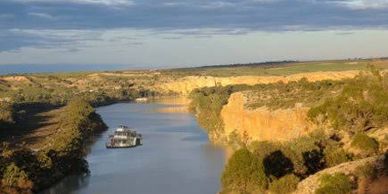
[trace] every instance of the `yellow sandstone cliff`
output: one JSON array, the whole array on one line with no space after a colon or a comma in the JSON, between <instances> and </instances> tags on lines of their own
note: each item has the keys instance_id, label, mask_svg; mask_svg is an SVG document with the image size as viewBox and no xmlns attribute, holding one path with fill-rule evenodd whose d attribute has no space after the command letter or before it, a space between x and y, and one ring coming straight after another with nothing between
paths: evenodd
<instances>
[{"instance_id":1,"label":"yellow sandstone cliff","mask_svg":"<svg viewBox=\"0 0 388 194\"><path fill-rule=\"evenodd\" d=\"M308 81L317 81L329 79L332 80L339 80L349 78L353 78L361 72L357 70L353 70L351 71L345 71L323 72L318 72L304 73L294 74L286 76L245 76L223 77L201 76L187 76L174 81L170 81L166 83L162 83L155 86L158 91L163 92L174 92L180 94L187 95L193 90L198 88L207 87L212 87L216 85L220 85L224 86L228 85L243 84L251 85L260 84L275 83L281 81L285 83L292 81L297 81L303 78L307 78Z\"/></svg>"},{"instance_id":2,"label":"yellow sandstone cliff","mask_svg":"<svg viewBox=\"0 0 388 194\"><path fill-rule=\"evenodd\" d=\"M243 136L245 132L251 142L256 140L261 141L269 140L274 141L284 141L305 135L313 129L314 127L312 123L308 121L307 114L309 108L300 106L296 106L290 109L286 109L270 110L265 107L263 107L253 110L246 109L244 106L246 99L245 94L238 92L231 95L228 104L224 106L221 112L221 117L224 123L224 137L228 138L233 131L241 136Z\"/></svg>"}]
</instances>

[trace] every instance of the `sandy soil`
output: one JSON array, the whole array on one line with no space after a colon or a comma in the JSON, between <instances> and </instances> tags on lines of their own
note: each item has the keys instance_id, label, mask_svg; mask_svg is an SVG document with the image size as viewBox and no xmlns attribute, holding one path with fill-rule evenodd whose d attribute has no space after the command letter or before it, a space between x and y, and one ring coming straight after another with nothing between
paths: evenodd
<instances>
[{"instance_id":1,"label":"sandy soil","mask_svg":"<svg viewBox=\"0 0 388 194\"><path fill-rule=\"evenodd\" d=\"M29 148L34 149L40 149L43 145L44 140L49 137L59 128L58 124L62 109L61 108L57 109L48 108L44 109L31 109L26 112L25 118L16 125L23 125L23 127L18 127L14 129L7 134L7 137L3 137L0 141L6 141L10 143L11 147L18 147L24 145Z\"/></svg>"}]
</instances>

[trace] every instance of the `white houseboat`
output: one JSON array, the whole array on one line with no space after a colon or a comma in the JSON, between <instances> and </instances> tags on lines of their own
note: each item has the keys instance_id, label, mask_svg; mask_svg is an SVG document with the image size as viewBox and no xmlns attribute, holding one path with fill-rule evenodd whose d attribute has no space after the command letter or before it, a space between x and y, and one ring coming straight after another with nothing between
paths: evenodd
<instances>
[{"instance_id":1,"label":"white houseboat","mask_svg":"<svg viewBox=\"0 0 388 194\"><path fill-rule=\"evenodd\" d=\"M108 140L106 143L106 147L109 148L127 148L142 145L142 135L133 130L132 131L129 127L122 125L116 129L116 130L113 135L108 136Z\"/></svg>"}]
</instances>

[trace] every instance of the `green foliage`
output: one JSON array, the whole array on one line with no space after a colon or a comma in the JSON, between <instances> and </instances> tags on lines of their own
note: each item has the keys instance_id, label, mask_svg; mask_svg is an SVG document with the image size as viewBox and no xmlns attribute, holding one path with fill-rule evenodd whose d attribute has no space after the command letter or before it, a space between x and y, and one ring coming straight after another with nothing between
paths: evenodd
<instances>
[{"instance_id":1,"label":"green foliage","mask_svg":"<svg viewBox=\"0 0 388 194\"><path fill-rule=\"evenodd\" d=\"M274 142L268 141L254 141L249 145L250 151L251 149L253 153L262 157L266 157L272 153L282 148L282 144Z\"/></svg>"},{"instance_id":2,"label":"green foliage","mask_svg":"<svg viewBox=\"0 0 388 194\"><path fill-rule=\"evenodd\" d=\"M191 110L197 113L197 119L199 123L202 127L210 132L223 131L223 122L220 117L220 113L224 105L227 104L230 94L241 89L248 87L243 85L236 86L231 86L223 87L219 86L215 87L198 89L194 90L189 97L193 100L190 105Z\"/></svg>"},{"instance_id":3,"label":"green foliage","mask_svg":"<svg viewBox=\"0 0 388 194\"><path fill-rule=\"evenodd\" d=\"M0 81L0 98L7 97L12 99L17 104L28 104L35 103L57 105L63 106L75 96L81 97L95 105L101 105L117 101L127 101L132 100L138 97L149 97L154 96L156 92L150 90L150 87L159 77L152 78L148 76L131 74L130 78L125 74L118 73L111 75L84 73L71 73L67 74L40 74L28 76L27 75L23 76L26 80L21 82L13 81L6 82L10 86L3 88Z\"/></svg>"},{"instance_id":4,"label":"green foliage","mask_svg":"<svg viewBox=\"0 0 388 194\"><path fill-rule=\"evenodd\" d=\"M54 150L60 154L67 155L68 153L72 153L82 158L83 153L80 149L82 148L82 144L83 140L95 130L100 127L104 127L103 123L101 123L101 120L95 112L94 109L88 102L81 98L76 98L71 100L65 108L60 121L60 129L55 135L53 139L49 142L50 147L46 148L46 150Z\"/></svg>"},{"instance_id":5,"label":"green foliage","mask_svg":"<svg viewBox=\"0 0 388 194\"><path fill-rule=\"evenodd\" d=\"M9 123L7 124L15 122L14 121L14 110L12 106L12 104L8 103L0 102L0 125L2 124Z\"/></svg>"},{"instance_id":6,"label":"green foliage","mask_svg":"<svg viewBox=\"0 0 388 194\"><path fill-rule=\"evenodd\" d=\"M352 185L350 179L345 174L339 173L332 174L334 175L325 174L320 177L320 187L316 190L315 194L349 194L352 190Z\"/></svg>"},{"instance_id":7,"label":"green foliage","mask_svg":"<svg viewBox=\"0 0 388 194\"><path fill-rule=\"evenodd\" d=\"M372 179L376 178L378 175L378 171L374 165L372 164L367 163L367 164L357 167L355 171L356 175L361 178Z\"/></svg>"},{"instance_id":8,"label":"green foliage","mask_svg":"<svg viewBox=\"0 0 388 194\"><path fill-rule=\"evenodd\" d=\"M247 107L253 109L265 106L273 110L276 109L293 108L298 103L304 106L312 106L318 103L327 98L332 97L343 87L344 81L336 81L326 80L314 82L308 82L306 78L302 78L301 80L297 81L291 81L286 84L282 82L266 84L262 84L254 86L253 85L248 93L247 91L248 101L246 104Z\"/></svg>"},{"instance_id":9,"label":"green foliage","mask_svg":"<svg viewBox=\"0 0 388 194\"><path fill-rule=\"evenodd\" d=\"M268 159L268 162L266 166L266 171L277 172L275 173L269 173L272 175L281 176L291 172L286 169L293 169L292 173L302 176L307 176L310 174L314 173L324 167L323 159L323 155L321 152L321 148L318 146L320 139L308 136L304 136L287 142L281 143L277 143L265 141L263 142L252 142L249 147L255 154L259 156L265 160ZM276 162L278 160L285 162L289 160L293 164L283 163L281 166L280 163ZM282 153L280 154L274 154L276 153Z\"/></svg>"},{"instance_id":10,"label":"green foliage","mask_svg":"<svg viewBox=\"0 0 388 194\"><path fill-rule=\"evenodd\" d=\"M30 189L32 188L32 184L28 177L26 173L13 163L11 163L11 164L7 166L3 174L3 176L1 182L2 182L1 186L4 187L16 187L24 189Z\"/></svg>"},{"instance_id":11,"label":"green foliage","mask_svg":"<svg viewBox=\"0 0 388 194\"><path fill-rule=\"evenodd\" d=\"M348 82L339 96L328 99L322 104L319 106L314 107L309 111L308 116L314 121L318 123L322 120L331 124L335 129L356 132L366 131L370 129L380 127L384 125L388 122L388 88L384 84L388 78L388 75L383 76L378 72L374 71L370 74L361 74L356 78Z\"/></svg>"},{"instance_id":12,"label":"green foliage","mask_svg":"<svg viewBox=\"0 0 388 194\"><path fill-rule=\"evenodd\" d=\"M85 100L78 98L74 98L63 109L59 123L60 128L43 144L47 145L37 152L24 148L10 150L7 145L5 145L0 156L0 178L3 177L7 187L15 187L15 189L30 190L33 182L34 189L38 189L56 181L60 178L70 173L83 173L88 172L87 163L83 158L85 155L84 148L86 139L98 130L102 130L106 128L100 117L95 112L92 106Z\"/></svg>"},{"instance_id":13,"label":"green foliage","mask_svg":"<svg viewBox=\"0 0 388 194\"><path fill-rule=\"evenodd\" d=\"M318 71L322 72L327 71L335 71L358 70L365 70L367 65L367 61L357 61L353 63L350 61L344 60L346 61L332 61L310 62L296 62L288 61L270 62L264 63L242 64L227 65L215 66L210 66L195 68L185 68L165 70L161 73L173 76L182 76L193 75L212 76L220 77L239 76L247 75L258 76L283 76L298 73L314 72Z\"/></svg>"},{"instance_id":14,"label":"green foliage","mask_svg":"<svg viewBox=\"0 0 388 194\"><path fill-rule=\"evenodd\" d=\"M229 190L238 191L241 193L245 193L250 192L259 188L263 188L263 189L267 187L267 180L266 176L264 172L264 168L261 159L253 154L246 148L242 148L234 153L232 157L229 160L224 170L222 177L222 184L224 189Z\"/></svg>"},{"instance_id":15,"label":"green foliage","mask_svg":"<svg viewBox=\"0 0 388 194\"><path fill-rule=\"evenodd\" d=\"M368 153L374 153L378 151L379 145L377 141L373 138L370 137L364 133L359 133L355 135L354 136L352 140L351 145L351 146L358 149Z\"/></svg>"},{"instance_id":16,"label":"green foliage","mask_svg":"<svg viewBox=\"0 0 388 194\"><path fill-rule=\"evenodd\" d=\"M333 146L327 146L324 150L324 157L326 165L326 166L331 167L335 166L342 163L350 161L350 157L348 153L342 148L337 145Z\"/></svg>"},{"instance_id":17,"label":"green foliage","mask_svg":"<svg viewBox=\"0 0 388 194\"><path fill-rule=\"evenodd\" d=\"M263 161L266 176L271 178L276 177L274 178L279 178L289 173L292 173L294 169L294 166L291 160L285 156L282 152L283 151L278 150L278 151L273 152L264 158Z\"/></svg>"},{"instance_id":18,"label":"green foliage","mask_svg":"<svg viewBox=\"0 0 388 194\"><path fill-rule=\"evenodd\" d=\"M292 174L291 174L283 176L279 179L277 179L270 183L269 188L270 192L274 194L287 194L291 193L296 190L297 186L299 182L299 178L296 176Z\"/></svg>"},{"instance_id":19,"label":"green foliage","mask_svg":"<svg viewBox=\"0 0 388 194\"><path fill-rule=\"evenodd\" d=\"M197 119L200 125L210 133L223 131L223 122L220 117L220 113L224 105L226 105L231 94L236 92L247 91L248 98L249 100L246 105L249 108L255 108L263 106L266 106L272 109L294 107L296 103L301 103L308 105L312 103L315 104L321 100L332 96L334 91L340 90L344 82L339 81L327 81L309 82L305 79L301 79L300 81L294 81L286 84L282 82L266 84L260 84L252 86L244 85L221 86L209 87L193 90L190 95L191 101L190 107L192 111L196 113Z\"/></svg>"},{"instance_id":20,"label":"green foliage","mask_svg":"<svg viewBox=\"0 0 388 194\"><path fill-rule=\"evenodd\" d=\"M322 155L317 141L313 138L308 136L304 136L290 141L285 143L282 150L286 157L290 158L294 165L295 173L301 175L306 175L314 173L322 167Z\"/></svg>"}]
</instances>

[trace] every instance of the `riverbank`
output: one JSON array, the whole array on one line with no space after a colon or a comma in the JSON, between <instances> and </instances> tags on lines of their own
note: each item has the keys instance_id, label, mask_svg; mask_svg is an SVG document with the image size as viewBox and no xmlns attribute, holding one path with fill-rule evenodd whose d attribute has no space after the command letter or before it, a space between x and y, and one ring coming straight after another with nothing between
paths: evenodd
<instances>
[{"instance_id":1,"label":"riverbank","mask_svg":"<svg viewBox=\"0 0 388 194\"><path fill-rule=\"evenodd\" d=\"M333 193L329 188L345 188L339 193L347 193L362 187L360 180L375 181L374 176L378 180L384 180L388 167L384 162L377 162L363 163L363 158L378 156L384 159L388 148L387 129L388 107L388 73L377 69L372 66L370 71L360 73L356 78L335 81L329 80L310 82L306 79L285 83L260 84L252 86L242 85L219 86L195 90L192 94L191 110L195 112L199 123L206 129L212 142L232 146L237 150L231 157L225 168L222 179L222 193L292 193L298 188L299 182L304 184L303 188L311 188L311 193ZM337 174L331 171L324 170L341 164L340 168L347 168L351 161L360 165L349 174ZM326 176L318 176L312 186L302 182L309 177L317 175L322 171ZM340 185L335 185L332 180L341 179ZM366 170L374 174L371 176ZM328 185L324 185L327 179Z\"/></svg>"},{"instance_id":2,"label":"riverbank","mask_svg":"<svg viewBox=\"0 0 388 194\"><path fill-rule=\"evenodd\" d=\"M97 114L89 103L80 99L74 99L64 107L60 109L48 111L43 115L56 117L51 119L56 121L49 126L46 124L44 129L38 127L37 131L32 131L33 134L47 133L38 139L38 142L30 142L21 145L3 144L2 153L0 157L1 183L0 187L2 192L7 193L30 193L33 191L38 191L51 185L66 176L73 173L88 173L87 162L83 159L86 154L84 150L86 141L96 134L107 128L99 115ZM27 145L33 145L33 150Z\"/></svg>"},{"instance_id":3,"label":"riverbank","mask_svg":"<svg viewBox=\"0 0 388 194\"><path fill-rule=\"evenodd\" d=\"M173 100L144 103L118 103L97 108L96 112L101 115L105 123L109 126L109 130L96 137L93 143L88 149L88 154L85 158L89 164L90 175L86 176L69 176L39 194L66 193L123 193L150 194L155 193L184 194L214 194L220 189L220 175L224 166L225 156L224 149L210 143L205 132L198 125L193 115L189 113L176 112L162 113L156 110L176 105L171 103L178 101L174 98ZM107 137L121 124L127 125L143 135L144 139L143 145L132 149L106 149L105 145Z\"/></svg>"}]
</instances>

